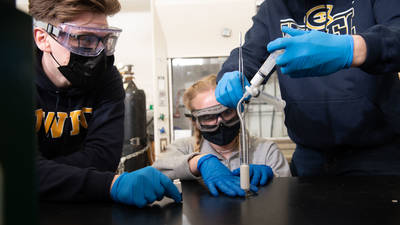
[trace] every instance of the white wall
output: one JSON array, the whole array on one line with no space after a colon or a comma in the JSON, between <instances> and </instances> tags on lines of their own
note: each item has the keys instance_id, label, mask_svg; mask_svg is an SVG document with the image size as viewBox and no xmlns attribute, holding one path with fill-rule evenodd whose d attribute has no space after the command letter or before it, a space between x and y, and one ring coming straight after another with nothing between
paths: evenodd
<instances>
[{"instance_id":1,"label":"white wall","mask_svg":"<svg viewBox=\"0 0 400 225\"><path fill-rule=\"evenodd\" d=\"M226 56L234 48L238 46L239 41L239 32L245 33L249 29L252 24L251 17L255 14L256 10L255 0L155 0L155 12L159 17L161 28L164 33L167 45L167 53L169 58L180 57ZM228 28L232 30L232 37L221 37L222 28Z\"/></svg>"},{"instance_id":2,"label":"white wall","mask_svg":"<svg viewBox=\"0 0 400 225\"><path fill-rule=\"evenodd\" d=\"M154 87L153 91L155 99L154 116L154 134L155 148L156 158L157 160L160 154L161 145L161 141L169 143L170 132L169 109L168 84L167 45L165 37L160 25L160 20L158 16L155 12L155 6L154 1L151 1L152 23L153 58L152 60L153 66L153 77ZM161 115L163 115L164 119L160 119ZM165 132L159 132L162 128Z\"/></svg>"},{"instance_id":3,"label":"white wall","mask_svg":"<svg viewBox=\"0 0 400 225\"><path fill-rule=\"evenodd\" d=\"M144 90L146 95L146 104L148 109L149 104L154 104L153 95L154 90L153 85L153 74L152 59L153 55L152 38L152 20L150 11L123 11L109 18L109 24L124 29L120 36L117 44L115 53L116 65L125 64L134 64L133 70L135 73L135 79L134 81L139 88Z\"/></svg>"}]
</instances>

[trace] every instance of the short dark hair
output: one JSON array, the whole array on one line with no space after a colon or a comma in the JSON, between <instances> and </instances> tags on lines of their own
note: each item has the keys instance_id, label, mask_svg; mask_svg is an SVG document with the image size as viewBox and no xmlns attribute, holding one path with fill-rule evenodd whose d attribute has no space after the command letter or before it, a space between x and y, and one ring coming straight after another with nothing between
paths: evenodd
<instances>
[{"instance_id":1,"label":"short dark hair","mask_svg":"<svg viewBox=\"0 0 400 225\"><path fill-rule=\"evenodd\" d=\"M104 14L108 16L113 15L120 11L121 7L118 0L29 0L29 13L34 19L46 22L56 23L60 23L67 22L73 20L80 15L88 12L95 13Z\"/></svg>"}]
</instances>

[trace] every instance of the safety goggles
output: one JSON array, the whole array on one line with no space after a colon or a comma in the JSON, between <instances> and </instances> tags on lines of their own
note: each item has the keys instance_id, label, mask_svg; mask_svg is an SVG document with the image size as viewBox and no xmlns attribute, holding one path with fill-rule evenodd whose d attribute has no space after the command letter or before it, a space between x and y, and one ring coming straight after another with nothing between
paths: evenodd
<instances>
[{"instance_id":1,"label":"safety goggles","mask_svg":"<svg viewBox=\"0 0 400 225\"><path fill-rule=\"evenodd\" d=\"M192 119L196 122L196 126L200 131L207 132L212 132L217 130L221 123L229 127L234 125L239 122L239 118L237 114L235 109L228 108L220 104L206 108L192 111ZM221 120L217 119L221 117Z\"/></svg>"},{"instance_id":2,"label":"safety goggles","mask_svg":"<svg viewBox=\"0 0 400 225\"><path fill-rule=\"evenodd\" d=\"M63 23L57 26L47 23L40 21L35 20L34 23L35 26L42 28L56 40L60 44L71 52L83 56L97 56L104 50L107 56L111 55L114 53L117 40L122 30L118 28L111 27L103 28L88 27L78 26L73 24Z\"/></svg>"}]
</instances>

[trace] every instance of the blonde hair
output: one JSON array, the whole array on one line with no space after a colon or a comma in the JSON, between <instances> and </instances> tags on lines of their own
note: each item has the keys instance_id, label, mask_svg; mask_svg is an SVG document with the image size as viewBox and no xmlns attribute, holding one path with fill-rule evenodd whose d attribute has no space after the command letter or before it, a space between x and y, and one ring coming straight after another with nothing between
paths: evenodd
<instances>
[{"instance_id":1,"label":"blonde hair","mask_svg":"<svg viewBox=\"0 0 400 225\"><path fill-rule=\"evenodd\" d=\"M211 74L209 75L204 77L196 82L187 89L184 93L183 98L183 102L185 106L189 111L193 111L194 109L192 105L193 100L198 94L213 90L215 90L216 86L216 80L217 76L215 74ZM203 141L203 138L200 131L194 123L193 122L194 130L194 136L196 140L195 143L194 148L194 152L200 152L201 145ZM236 143L235 146L237 146L238 142L238 135L235 139Z\"/></svg>"},{"instance_id":2,"label":"blonde hair","mask_svg":"<svg viewBox=\"0 0 400 225\"><path fill-rule=\"evenodd\" d=\"M50 23L61 23L71 21L73 20L82 14L88 12L93 13L104 14L108 16L113 15L120 11L121 7L118 0L29 0L29 14L35 19Z\"/></svg>"}]
</instances>

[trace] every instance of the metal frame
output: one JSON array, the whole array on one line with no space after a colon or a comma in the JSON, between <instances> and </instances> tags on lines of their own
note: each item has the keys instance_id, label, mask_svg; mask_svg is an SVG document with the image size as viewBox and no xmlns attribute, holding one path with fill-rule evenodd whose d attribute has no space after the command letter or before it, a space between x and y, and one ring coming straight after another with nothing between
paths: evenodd
<instances>
[{"instance_id":1,"label":"metal frame","mask_svg":"<svg viewBox=\"0 0 400 225\"><path fill-rule=\"evenodd\" d=\"M169 131L170 135L169 136L169 143L170 143L174 140L174 136L173 121L173 110L174 110L172 106L173 102L172 77L172 62L173 58L167 58L168 69L167 80L167 86L168 92L167 90L168 96L168 105L169 113L168 117Z\"/></svg>"}]
</instances>

